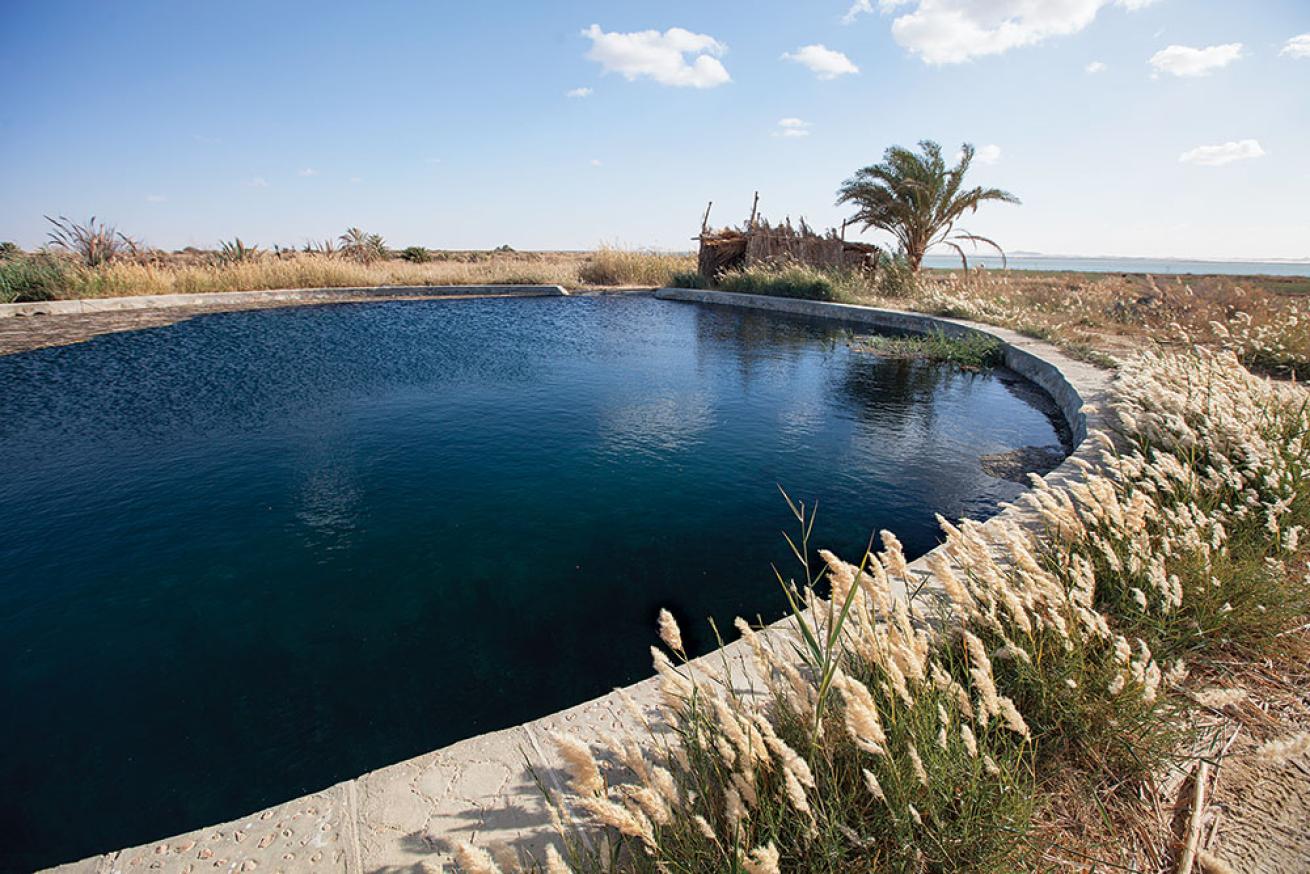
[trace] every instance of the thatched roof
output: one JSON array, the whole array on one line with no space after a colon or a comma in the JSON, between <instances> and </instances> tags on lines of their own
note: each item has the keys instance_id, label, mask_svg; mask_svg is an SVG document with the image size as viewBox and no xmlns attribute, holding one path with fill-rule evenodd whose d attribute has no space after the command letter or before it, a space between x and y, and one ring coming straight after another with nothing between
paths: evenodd
<instances>
[{"instance_id":1,"label":"thatched roof","mask_svg":"<svg viewBox=\"0 0 1310 874\"><path fill-rule=\"evenodd\" d=\"M849 268L875 268L880 249L870 244L843 240L843 232L833 229L819 233L810 228L802 218L795 227L789 219L776 226L757 216L753 209L751 219L741 227L727 227L716 230L708 229L708 208L699 238L698 273L707 278L714 278L729 270L765 263L799 263L824 269Z\"/></svg>"}]
</instances>

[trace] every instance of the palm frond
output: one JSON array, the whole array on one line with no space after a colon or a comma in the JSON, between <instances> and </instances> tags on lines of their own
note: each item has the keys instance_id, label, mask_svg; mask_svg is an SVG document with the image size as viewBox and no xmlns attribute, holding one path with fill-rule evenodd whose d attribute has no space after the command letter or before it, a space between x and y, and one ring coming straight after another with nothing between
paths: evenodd
<instances>
[{"instance_id":1,"label":"palm frond","mask_svg":"<svg viewBox=\"0 0 1310 874\"><path fill-rule=\"evenodd\" d=\"M962 214L976 212L981 204L991 201L1019 204L1019 199L1005 190L979 187L964 189L964 182L976 152L971 144L964 144L953 167L948 167L939 143L926 140L919 142L917 152L900 146L888 147L881 163L859 169L838 188L836 204L840 206L853 206L857 209L848 221L864 230L877 229L893 235L914 271L918 270L927 251L935 245L951 245L950 240L985 243L1000 248L989 239L954 233L954 224ZM952 245L962 256L967 264L962 247Z\"/></svg>"}]
</instances>

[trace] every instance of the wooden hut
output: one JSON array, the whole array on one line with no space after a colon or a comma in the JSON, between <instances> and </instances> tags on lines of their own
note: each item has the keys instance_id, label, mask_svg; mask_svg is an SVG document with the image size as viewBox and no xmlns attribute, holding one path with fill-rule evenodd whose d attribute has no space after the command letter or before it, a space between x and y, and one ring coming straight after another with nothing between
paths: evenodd
<instances>
[{"instance_id":1,"label":"wooden hut","mask_svg":"<svg viewBox=\"0 0 1310 874\"><path fill-rule=\"evenodd\" d=\"M757 265L797 263L821 269L856 269L875 270L882 250L870 244L844 240L845 225L839 230L831 229L821 234L810 228L802 218L794 227L789 218L779 225L773 225L757 216L758 193L755 206L746 225L712 230L708 226L709 209L707 208L699 237L698 273L710 281L729 271Z\"/></svg>"}]
</instances>

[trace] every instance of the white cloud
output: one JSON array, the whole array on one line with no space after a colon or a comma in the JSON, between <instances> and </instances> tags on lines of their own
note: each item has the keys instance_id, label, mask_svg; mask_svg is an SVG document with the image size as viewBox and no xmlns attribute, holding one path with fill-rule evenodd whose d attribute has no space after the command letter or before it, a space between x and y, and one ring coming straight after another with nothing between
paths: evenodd
<instances>
[{"instance_id":1,"label":"white cloud","mask_svg":"<svg viewBox=\"0 0 1310 874\"><path fill-rule=\"evenodd\" d=\"M362 182L362 178L357 176L353 176L348 179L351 184L358 184Z\"/></svg>"},{"instance_id":2,"label":"white cloud","mask_svg":"<svg viewBox=\"0 0 1310 874\"><path fill-rule=\"evenodd\" d=\"M267 188L269 184L264 177L256 176L247 180L246 185L253 188Z\"/></svg>"},{"instance_id":3,"label":"white cloud","mask_svg":"<svg viewBox=\"0 0 1310 874\"><path fill-rule=\"evenodd\" d=\"M842 23L848 25L854 23L861 15L874 13L874 3L870 0L854 0L842 19ZM913 0L878 0L877 5L879 11L886 13L891 11L900 6L905 5Z\"/></svg>"},{"instance_id":4,"label":"white cloud","mask_svg":"<svg viewBox=\"0 0 1310 874\"><path fill-rule=\"evenodd\" d=\"M693 33L681 28L671 28L662 33L655 30L627 33L607 33L594 24L582 32L593 44L586 57L600 64L605 72L617 72L629 81L648 76L661 84L678 87L712 88L730 82L731 78L719 58L727 48L711 36Z\"/></svg>"},{"instance_id":5,"label":"white cloud","mask_svg":"<svg viewBox=\"0 0 1310 874\"><path fill-rule=\"evenodd\" d=\"M1238 161L1259 158L1266 154L1256 139L1247 139L1235 142L1230 142L1220 145L1202 146L1183 153L1178 160L1183 163L1190 163L1205 166L1221 166Z\"/></svg>"},{"instance_id":6,"label":"white cloud","mask_svg":"<svg viewBox=\"0 0 1310 874\"><path fill-rule=\"evenodd\" d=\"M565 96L569 98L585 98L591 96L593 93L593 89L589 87L579 87L570 90L565 93Z\"/></svg>"},{"instance_id":7,"label":"white cloud","mask_svg":"<svg viewBox=\"0 0 1310 874\"><path fill-rule=\"evenodd\" d=\"M1295 58L1310 58L1310 33L1306 33L1290 38L1280 52L1280 56L1287 56Z\"/></svg>"},{"instance_id":8,"label":"white cloud","mask_svg":"<svg viewBox=\"0 0 1310 874\"><path fill-rule=\"evenodd\" d=\"M1103 7L1116 6L1132 11L1146 7L1157 0L879 0L879 9L886 14L904 5L914 4L913 10L894 18L891 34L900 45L930 64L962 63L977 57L1000 54L1014 48L1037 44L1049 38L1077 33L1089 25Z\"/></svg>"},{"instance_id":9,"label":"white cloud","mask_svg":"<svg viewBox=\"0 0 1310 874\"><path fill-rule=\"evenodd\" d=\"M809 137L811 124L799 118L790 117L778 120L777 128L771 136L786 138L800 138Z\"/></svg>"},{"instance_id":10,"label":"white cloud","mask_svg":"<svg viewBox=\"0 0 1310 874\"><path fill-rule=\"evenodd\" d=\"M599 159L592 158L589 164L594 167L598 167L602 166L603 162Z\"/></svg>"},{"instance_id":11,"label":"white cloud","mask_svg":"<svg viewBox=\"0 0 1310 874\"><path fill-rule=\"evenodd\" d=\"M146 196L145 200L150 203L163 203L168 201L167 196L160 194L150 194Z\"/></svg>"},{"instance_id":12,"label":"white cloud","mask_svg":"<svg viewBox=\"0 0 1310 874\"><path fill-rule=\"evenodd\" d=\"M1213 71L1224 67L1241 58L1244 44L1238 43L1227 44L1198 48L1176 45L1171 45L1152 56L1149 62L1157 73L1167 73L1181 77L1194 77L1207 75Z\"/></svg>"},{"instance_id":13,"label":"white cloud","mask_svg":"<svg viewBox=\"0 0 1310 874\"><path fill-rule=\"evenodd\" d=\"M827 48L820 43L801 47L794 52L783 53L782 59L799 63L811 70L819 79L830 80L843 75L859 73L859 69L845 54Z\"/></svg>"},{"instance_id":14,"label":"white cloud","mask_svg":"<svg viewBox=\"0 0 1310 874\"><path fill-rule=\"evenodd\" d=\"M991 165L997 163L1001 159L1002 153L1001 146L994 144L989 144L975 149L974 161L979 163ZM955 152L953 160L958 163L963 157L963 150Z\"/></svg>"},{"instance_id":15,"label":"white cloud","mask_svg":"<svg viewBox=\"0 0 1310 874\"><path fill-rule=\"evenodd\" d=\"M302 177L312 177L318 175L318 171L309 167L301 169L297 174Z\"/></svg>"},{"instance_id":16,"label":"white cloud","mask_svg":"<svg viewBox=\"0 0 1310 874\"><path fill-rule=\"evenodd\" d=\"M1089 74L1098 74L1105 71L1108 67L1102 62L1098 61L1094 61L1085 66L1085 72Z\"/></svg>"},{"instance_id":17,"label":"white cloud","mask_svg":"<svg viewBox=\"0 0 1310 874\"><path fill-rule=\"evenodd\" d=\"M874 11L872 7L871 0L855 0L842 18L842 23L846 25L853 24L862 14L872 14Z\"/></svg>"},{"instance_id":18,"label":"white cloud","mask_svg":"<svg viewBox=\"0 0 1310 874\"><path fill-rule=\"evenodd\" d=\"M842 18L842 23L846 25L853 24L861 15L868 14L873 14L874 10L872 5L871 0L855 0Z\"/></svg>"}]
</instances>

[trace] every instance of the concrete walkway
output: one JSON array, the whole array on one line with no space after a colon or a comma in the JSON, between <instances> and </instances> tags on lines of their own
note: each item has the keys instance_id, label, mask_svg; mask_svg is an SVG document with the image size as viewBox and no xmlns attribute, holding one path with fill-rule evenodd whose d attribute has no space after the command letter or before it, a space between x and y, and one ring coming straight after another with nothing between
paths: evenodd
<instances>
[{"instance_id":1,"label":"concrete walkway","mask_svg":"<svg viewBox=\"0 0 1310 874\"><path fill-rule=\"evenodd\" d=\"M140 296L0 304L0 355L75 343L105 334L164 326L205 314L295 306L406 300L460 299L476 297L531 297L568 295L561 286L435 286L309 289Z\"/></svg>"}]
</instances>

